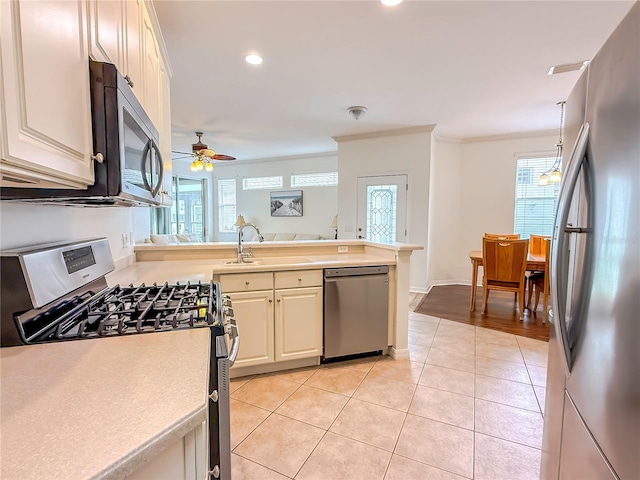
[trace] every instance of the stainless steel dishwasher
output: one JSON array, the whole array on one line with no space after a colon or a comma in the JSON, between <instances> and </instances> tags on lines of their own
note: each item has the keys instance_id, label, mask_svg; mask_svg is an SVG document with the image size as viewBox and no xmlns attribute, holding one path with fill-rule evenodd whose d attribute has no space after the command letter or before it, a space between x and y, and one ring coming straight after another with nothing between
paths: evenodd
<instances>
[{"instance_id":1,"label":"stainless steel dishwasher","mask_svg":"<svg viewBox=\"0 0 640 480\"><path fill-rule=\"evenodd\" d=\"M354 267L324 269L324 360L339 357L384 350L388 345L388 293L389 289L388 266L369 266L365 267Z\"/></svg>"}]
</instances>

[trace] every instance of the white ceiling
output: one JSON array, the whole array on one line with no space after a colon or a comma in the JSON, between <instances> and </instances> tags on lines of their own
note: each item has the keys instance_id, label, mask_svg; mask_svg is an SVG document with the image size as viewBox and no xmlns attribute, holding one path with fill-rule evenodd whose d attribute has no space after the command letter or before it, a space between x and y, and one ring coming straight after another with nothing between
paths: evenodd
<instances>
[{"instance_id":1,"label":"white ceiling","mask_svg":"<svg viewBox=\"0 0 640 480\"><path fill-rule=\"evenodd\" d=\"M174 150L190 151L196 129L205 132L203 141L220 153L236 156L239 160L336 151L335 136L436 123L442 137L465 138L557 129L559 121L558 101L566 99L580 72L547 76L549 66L591 59L632 5L632 1L406 1L395 7L385 7L378 0L342 1L154 1L174 72L171 85L173 142ZM364 105L370 110L356 122L345 111L352 105ZM257 52L265 58L261 66L246 65L244 55Z\"/></svg>"}]
</instances>

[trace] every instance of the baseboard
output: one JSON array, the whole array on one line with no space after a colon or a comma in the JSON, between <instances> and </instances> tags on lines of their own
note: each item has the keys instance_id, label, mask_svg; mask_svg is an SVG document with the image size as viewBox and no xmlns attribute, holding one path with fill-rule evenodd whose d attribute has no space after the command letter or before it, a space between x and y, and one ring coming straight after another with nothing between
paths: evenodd
<instances>
[{"instance_id":1,"label":"baseboard","mask_svg":"<svg viewBox=\"0 0 640 480\"><path fill-rule=\"evenodd\" d=\"M394 359L396 360L400 360L409 359L410 357L410 353L408 349L409 348L403 349L397 349L394 347L390 347L389 350L389 356Z\"/></svg>"},{"instance_id":2,"label":"baseboard","mask_svg":"<svg viewBox=\"0 0 640 480\"><path fill-rule=\"evenodd\" d=\"M424 294L428 293L428 288L420 287L410 287L409 292L413 294Z\"/></svg>"},{"instance_id":3,"label":"baseboard","mask_svg":"<svg viewBox=\"0 0 640 480\"><path fill-rule=\"evenodd\" d=\"M249 375L263 374L298 368L318 365L320 364L319 357L312 357L308 358L278 362L273 362L265 364L259 365L241 367L237 366L230 369L230 378L236 378Z\"/></svg>"}]
</instances>

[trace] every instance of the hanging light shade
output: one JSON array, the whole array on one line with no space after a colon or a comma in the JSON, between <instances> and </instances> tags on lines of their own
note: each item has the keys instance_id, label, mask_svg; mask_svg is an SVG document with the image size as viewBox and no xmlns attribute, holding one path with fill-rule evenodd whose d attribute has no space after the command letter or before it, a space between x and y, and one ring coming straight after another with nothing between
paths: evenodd
<instances>
[{"instance_id":1,"label":"hanging light shade","mask_svg":"<svg viewBox=\"0 0 640 480\"><path fill-rule=\"evenodd\" d=\"M205 163L205 170L208 171L213 171L213 164L209 161Z\"/></svg>"},{"instance_id":2,"label":"hanging light shade","mask_svg":"<svg viewBox=\"0 0 640 480\"><path fill-rule=\"evenodd\" d=\"M244 215L240 215L242 214L238 215L236 222L235 221L234 226L241 226L245 224L246 222L243 216Z\"/></svg>"},{"instance_id":3,"label":"hanging light shade","mask_svg":"<svg viewBox=\"0 0 640 480\"><path fill-rule=\"evenodd\" d=\"M540 186L545 186L549 184L549 177L546 173L542 173L538 184Z\"/></svg>"},{"instance_id":4,"label":"hanging light shade","mask_svg":"<svg viewBox=\"0 0 640 480\"><path fill-rule=\"evenodd\" d=\"M562 134L564 119L564 107L566 103L565 100L557 103L561 108L560 120L559 139L556 145L557 151L554 163L550 169L542 173L538 185L542 186L561 182L562 174L560 170L563 146Z\"/></svg>"}]
</instances>

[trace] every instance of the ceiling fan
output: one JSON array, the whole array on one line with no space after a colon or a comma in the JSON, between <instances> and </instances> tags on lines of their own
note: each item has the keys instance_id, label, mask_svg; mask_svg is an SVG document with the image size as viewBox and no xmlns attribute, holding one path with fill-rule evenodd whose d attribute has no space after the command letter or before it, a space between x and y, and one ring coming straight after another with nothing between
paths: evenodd
<instances>
[{"instance_id":1,"label":"ceiling fan","mask_svg":"<svg viewBox=\"0 0 640 480\"><path fill-rule=\"evenodd\" d=\"M194 132L198 138L198 141L192 145L192 153L173 151L171 153L183 155L182 157L176 157L173 159L177 160L189 157L193 158L191 165L191 170L194 171L204 170L209 171L213 171L213 160L221 160L223 161L236 160L236 158L231 156L216 153L214 150L208 148L208 146L201 141L202 132Z\"/></svg>"}]
</instances>

